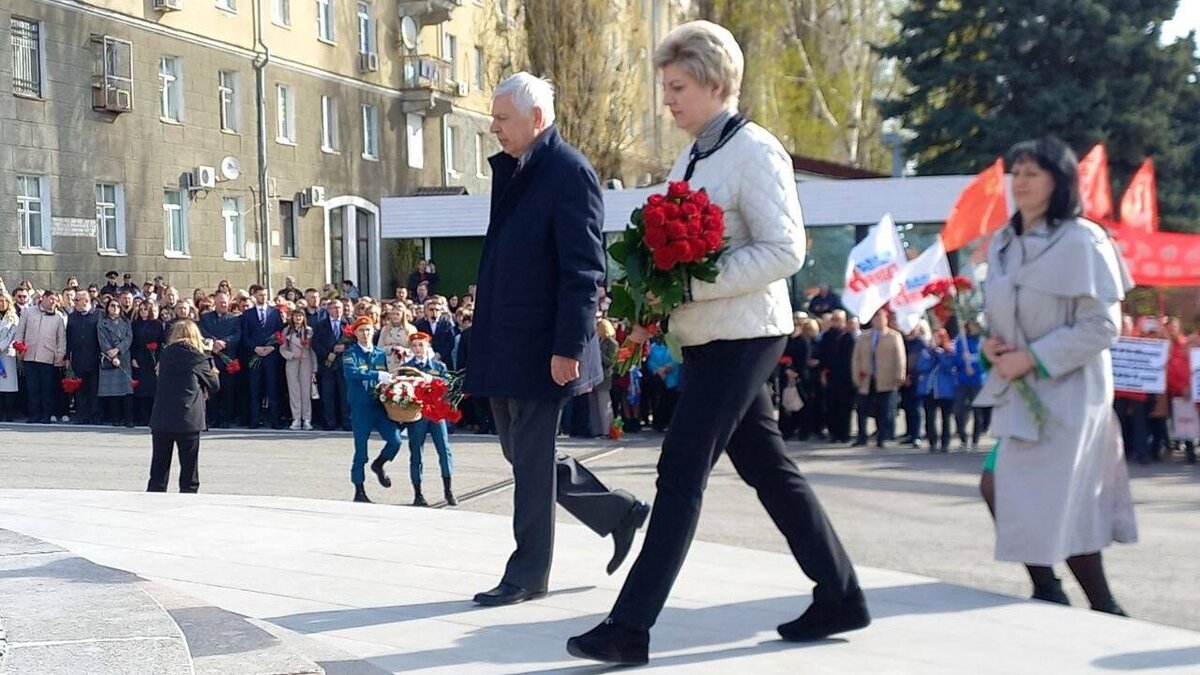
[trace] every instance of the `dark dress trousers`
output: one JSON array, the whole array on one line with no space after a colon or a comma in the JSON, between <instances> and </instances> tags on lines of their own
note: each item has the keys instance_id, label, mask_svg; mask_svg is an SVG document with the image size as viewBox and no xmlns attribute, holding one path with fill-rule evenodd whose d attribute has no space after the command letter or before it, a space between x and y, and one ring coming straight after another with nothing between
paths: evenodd
<instances>
[{"instance_id":1,"label":"dark dress trousers","mask_svg":"<svg viewBox=\"0 0 1200 675\"><path fill-rule=\"evenodd\" d=\"M339 427L346 430L351 428L350 414L347 393L347 383L343 372L341 360L333 350L341 337L341 330L349 324L344 318L339 320L338 328L335 332L331 317L325 314L313 326L312 346L317 360L317 376L323 421L325 430L332 430Z\"/></svg>"},{"instance_id":2,"label":"dark dress trousers","mask_svg":"<svg viewBox=\"0 0 1200 675\"><path fill-rule=\"evenodd\" d=\"M75 312L69 316L66 332L66 357L70 361L71 369L82 381L82 386L75 392L75 424L93 424L99 422L98 382L100 352L97 329L100 311L94 308L86 314Z\"/></svg>"},{"instance_id":3,"label":"dark dress trousers","mask_svg":"<svg viewBox=\"0 0 1200 675\"><path fill-rule=\"evenodd\" d=\"M242 318L229 312L222 315L215 311L210 311L200 316L198 326L203 337L212 340L221 340L227 343L223 351L229 358L237 358L242 340ZM233 423L235 416L235 376L228 373L228 365L220 359L214 359L220 373L220 390L209 397L207 405L207 415L210 426L216 428L226 427ZM241 363L241 367L246 367L248 363Z\"/></svg>"},{"instance_id":4,"label":"dark dress trousers","mask_svg":"<svg viewBox=\"0 0 1200 675\"><path fill-rule=\"evenodd\" d=\"M242 365L248 369L250 381L250 412L249 423L252 428L259 425L263 398L267 400L269 420L272 426L278 426L280 421L279 400L279 380L281 361L278 346L274 344L274 350L268 355L261 358L258 367L251 369L248 362ZM261 346L268 346L274 334L285 327L279 311L274 307L267 306L265 309L263 321L259 319L258 307L249 308L242 316L243 326L242 333L248 359L255 356L254 349Z\"/></svg>"},{"instance_id":5,"label":"dark dress trousers","mask_svg":"<svg viewBox=\"0 0 1200 675\"><path fill-rule=\"evenodd\" d=\"M608 490L589 470L555 449L558 420L564 401L599 384L603 379L596 327L597 288L604 276L604 252L602 246L603 199L595 173L585 158L562 140L553 125L534 142L519 172L516 159L503 153L490 158L494 176L490 220L477 277L478 290L465 381L466 391L475 396L488 397L504 455L514 467L514 534L517 548L508 561L503 581L534 591L546 590L552 558L555 500L600 536L611 534L636 502L631 494ZM580 364L580 378L562 387L554 383L549 366L553 354L576 359Z\"/></svg>"},{"instance_id":6,"label":"dark dress trousers","mask_svg":"<svg viewBox=\"0 0 1200 675\"><path fill-rule=\"evenodd\" d=\"M183 493L198 492L199 480L197 465L200 433L205 427L205 395L219 391L219 379L213 371L213 358L183 343L174 343L162 349L159 361L159 383L149 423L152 433L152 459L147 492L166 492L174 447L178 446L180 462L179 490Z\"/></svg>"}]
</instances>

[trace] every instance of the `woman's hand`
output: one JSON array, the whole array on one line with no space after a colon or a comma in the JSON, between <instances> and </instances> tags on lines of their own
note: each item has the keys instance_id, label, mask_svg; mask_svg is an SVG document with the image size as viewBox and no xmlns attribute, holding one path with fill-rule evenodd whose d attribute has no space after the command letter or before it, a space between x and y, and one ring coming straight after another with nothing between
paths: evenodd
<instances>
[{"instance_id":1,"label":"woman's hand","mask_svg":"<svg viewBox=\"0 0 1200 675\"><path fill-rule=\"evenodd\" d=\"M1031 352L1024 350L1012 350L1001 354L993 362L993 372L1005 379L1010 381L1018 379L1038 367L1036 360Z\"/></svg>"},{"instance_id":2,"label":"woman's hand","mask_svg":"<svg viewBox=\"0 0 1200 675\"><path fill-rule=\"evenodd\" d=\"M981 349L983 353L991 363L995 364L1001 355L1013 351L1014 347L1010 346L1002 339L996 336L990 336L983 341Z\"/></svg>"},{"instance_id":3,"label":"woman's hand","mask_svg":"<svg viewBox=\"0 0 1200 675\"><path fill-rule=\"evenodd\" d=\"M131 359L131 366L136 369L136 368L140 368L136 359Z\"/></svg>"},{"instance_id":4,"label":"woman's hand","mask_svg":"<svg viewBox=\"0 0 1200 675\"><path fill-rule=\"evenodd\" d=\"M107 350L106 355L111 359L116 359L120 352L118 348L114 348Z\"/></svg>"},{"instance_id":5,"label":"woman's hand","mask_svg":"<svg viewBox=\"0 0 1200 675\"><path fill-rule=\"evenodd\" d=\"M121 367L121 363L119 357L113 357L112 359L112 363L115 368L119 368Z\"/></svg>"}]
</instances>

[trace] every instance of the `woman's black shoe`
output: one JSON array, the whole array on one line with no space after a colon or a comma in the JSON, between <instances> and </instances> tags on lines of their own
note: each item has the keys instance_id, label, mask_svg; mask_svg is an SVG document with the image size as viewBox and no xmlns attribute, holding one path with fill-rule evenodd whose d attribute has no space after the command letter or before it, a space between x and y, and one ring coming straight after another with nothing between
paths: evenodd
<instances>
[{"instance_id":1,"label":"woman's black shoe","mask_svg":"<svg viewBox=\"0 0 1200 675\"><path fill-rule=\"evenodd\" d=\"M798 642L820 640L835 634L859 629L867 627L871 621L863 595L859 592L849 598L838 603L822 602L815 602L798 618L777 628L779 634L785 640Z\"/></svg>"},{"instance_id":2,"label":"woman's black shoe","mask_svg":"<svg viewBox=\"0 0 1200 675\"><path fill-rule=\"evenodd\" d=\"M648 664L649 631L631 628L618 624L609 618L587 633L568 639L567 650L572 656L608 663L631 666Z\"/></svg>"},{"instance_id":3,"label":"woman's black shoe","mask_svg":"<svg viewBox=\"0 0 1200 675\"><path fill-rule=\"evenodd\" d=\"M1065 594L1060 579L1055 579L1053 584L1044 587L1040 587L1035 586L1031 599L1063 605L1070 605L1069 597Z\"/></svg>"},{"instance_id":4,"label":"woman's black shoe","mask_svg":"<svg viewBox=\"0 0 1200 675\"><path fill-rule=\"evenodd\" d=\"M1128 615L1114 600L1105 605L1093 606L1090 608L1095 611L1122 617L1128 617Z\"/></svg>"}]
</instances>

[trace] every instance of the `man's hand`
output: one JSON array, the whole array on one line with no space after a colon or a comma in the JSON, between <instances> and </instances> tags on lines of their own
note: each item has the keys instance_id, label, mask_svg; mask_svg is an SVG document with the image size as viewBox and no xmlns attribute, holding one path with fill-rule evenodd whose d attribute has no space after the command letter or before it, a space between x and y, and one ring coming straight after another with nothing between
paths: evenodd
<instances>
[{"instance_id":1,"label":"man's hand","mask_svg":"<svg viewBox=\"0 0 1200 675\"><path fill-rule=\"evenodd\" d=\"M263 357L267 356L273 351L273 347L260 346L255 348L255 352L258 356Z\"/></svg>"},{"instance_id":2,"label":"man's hand","mask_svg":"<svg viewBox=\"0 0 1200 675\"><path fill-rule=\"evenodd\" d=\"M65 363L65 360L61 358L56 358L55 361L54 365L57 367L63 367Z\"/></svg>"},{"instance_id":3,"label":"man's hand","mask_svg":"<svg viewBox=\"0 0 1200 675\"><path fill-rule=\"evenodd\" d=\"M557 385L564 386L573 381L579 378L579 361L564 356L554 355L551 360L551 372L552 378Z\"/></svg>"},{"instance_id":4,"label":"man's hand","mask_svg":"<svg viewBox=\"0 0 1200 675\"><path fill-rule=\"evenodd\" d=\"M217 339L213 343L213 350L211 351L218 352L223 351L226 347L227 344L226 341Z\"/></svg>"},{"instance_id":5,"label":"man's hand","mask_svg":"<svg viewBox=\"0 0 1200 675\"><path fill-rule=\"evenodd\" d=\"M131 359L131 366L134 368L140 368L136 359Z\"/></svg>"},{"instance_id":6,"label":"man's hand","mask_svg":"<svg viewBox=\"0 0 1200 675\"><path fill-rule=\"evenodd\" d=\"M994 366L993 370L1003 378L1010 381L1018 379L1033 370L1037 367L1036 359L1031 352L1024 350L1012 350L998 356L997 360L993 362Z\"/></svg>"},{"instance_id":7,"label":"man's hand","mask_svg":"<svg viewBox=\"0 0 1200 675\"><path fill-rule=\"evenodd\" d=\"M345 349L345 345L341 344L338 344L334 346L333 351L338 354L339 354L343 353Z\"/></svg>"}]
</instances>

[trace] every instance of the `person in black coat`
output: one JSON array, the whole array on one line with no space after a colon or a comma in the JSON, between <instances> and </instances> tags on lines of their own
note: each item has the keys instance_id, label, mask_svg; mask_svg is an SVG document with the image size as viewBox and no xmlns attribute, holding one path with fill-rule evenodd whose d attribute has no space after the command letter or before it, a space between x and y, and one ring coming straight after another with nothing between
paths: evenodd
<instances>
[{"instance_id":1,"label":"person in black coat","mask_svg":"<svg viewBox=\"0 0 1200 675\"><path fill-rule=\"evenodd\" d=\"M249 361L244 362L250 379L249 428L259 428L263 398L267 403L269 422L273 428L281 428L279 402L279 384L282 360L277 345L272 343L274 335L284 329L284 323L279 310L269 304L266 289L258 284L249 289L256 303L243 314L242 340L245 347L244 353ZM249 366L255 355L261 358L255 367Z\"/></svg>"},{"instance_id":2,"label":"person in black coat","mask_svg":"<svg viewBox=\"0 0 1200 675\"><path fill-rule=\"evenodd\" d=\"M431 345L433 350L441 361L449 368L452 361L451 356L454 348L457 331L450 315L443 312L440 302L435 299L430 299L424 306L425 316L415 321L414 326L418 332L424 332L432 337Z\"/></svg>"},{"instance_id":3,"label":"person in black coat","mask_svg":"<svg viewBox=\"0 0 1200 675\"><path fill-rule=\"evenodd\" d=\"M348 344L340 344L343 332L353 322L343 317L343 307L340 301L335 300L328 303L325 313L321 319L312 325L313 330L312 347L317 358L317 376L324 428L327 432L339 427L345 431L351 431L351 426L346 379L342 368L341 357Z\"/></svg>"},{"instance_id":4,"label":"person in black coat","mask_svg":"<svg viewBox=\"0 0 1200 675\"><path fill-rule=\"evenodd\" d=\"M157 360L166 342L167 333L165 325L159 318L157 307L153 302L143 301L138 306L136 316L132 323L133 341L130 352L133 368L133 377L140 383L134 391L135 419L137 425L147 425L157 390Z\"/></svg>"},{"instance_id":5,"label":"person in black coat","mask_svg":"<svg viewBox=\"0 0 1200 675\"><path fill-rule=\"evenodd\" d=\"M242 331L242 318L232 312L229 295L224 292L217 292L214 297L214 310L201 315L198 324L202 337L213 342L213 353L225 353L231 360L238 357ZM216 359L220 373L220 391L209 397L207 407L207 415L210 428L226 428L231 425L236 416L234 409L235 394L234 375L228 372L229 364L220 359ZM238 362L242 367L248 364Z\"/></svg>"},{"instance_id":6,"label":"person in black coat","mask_svg":"<svg viewBox=\"0 0 1200 675\"><path fill-rule=\"evenodd\" d=\"M198 460L200 434L205 428L205 397L220 390L220 384L217 370L210 355L204 352L199 331L195 323L182 318L173 326L167 347L163 348L158 362L159 384L150 419L152 435L152 458L147 492L166 492L174 447L178 447L180 463L179 489L181 493L196 493L199 487Z\"/></svg>"},{"instance_id":7,"label":"person in black coat","mask_svg":"<svg viewBox=\"0 0 1200 675\"><path fill-rule=\"evenodd\" d=\"M513 466L515 551L510 557L500 584L473 599L481 605L507 605L542 596L547 592L553 545L555 500L600 536L612 535L616 549L606 571L612 574L628 554L635 530L644 522L650 508L625 491L610 491L587 468L555 450L559 416L565 401L599 384L604 377L596 331L597 288L603 281L606 259L602 245L603 201L596 174L586 159L560 137L554 124L553 91L549 83L526 73L517 73L500 84L494 92L492 129L504 150L489 160L494 172L490 217L477 277L478 289L465 386L470 395L489 397L503 454Z\"/></svg>"},{"instance_id":8,"label":"person in black coat","mask_svg":"<svg viewBox=\"0 0 1200 675\"><path fill-rule=\"evenodd\" d=\"M76 296L74 307L75 311L69 316L66 330L67 358L66 366L82 380L82 385L75 393L75 424L96 424L99 420L98 383L100 352L97 329L100 312L93 307L90 296L84 292Z\"/></svg>"}]
</instances>

